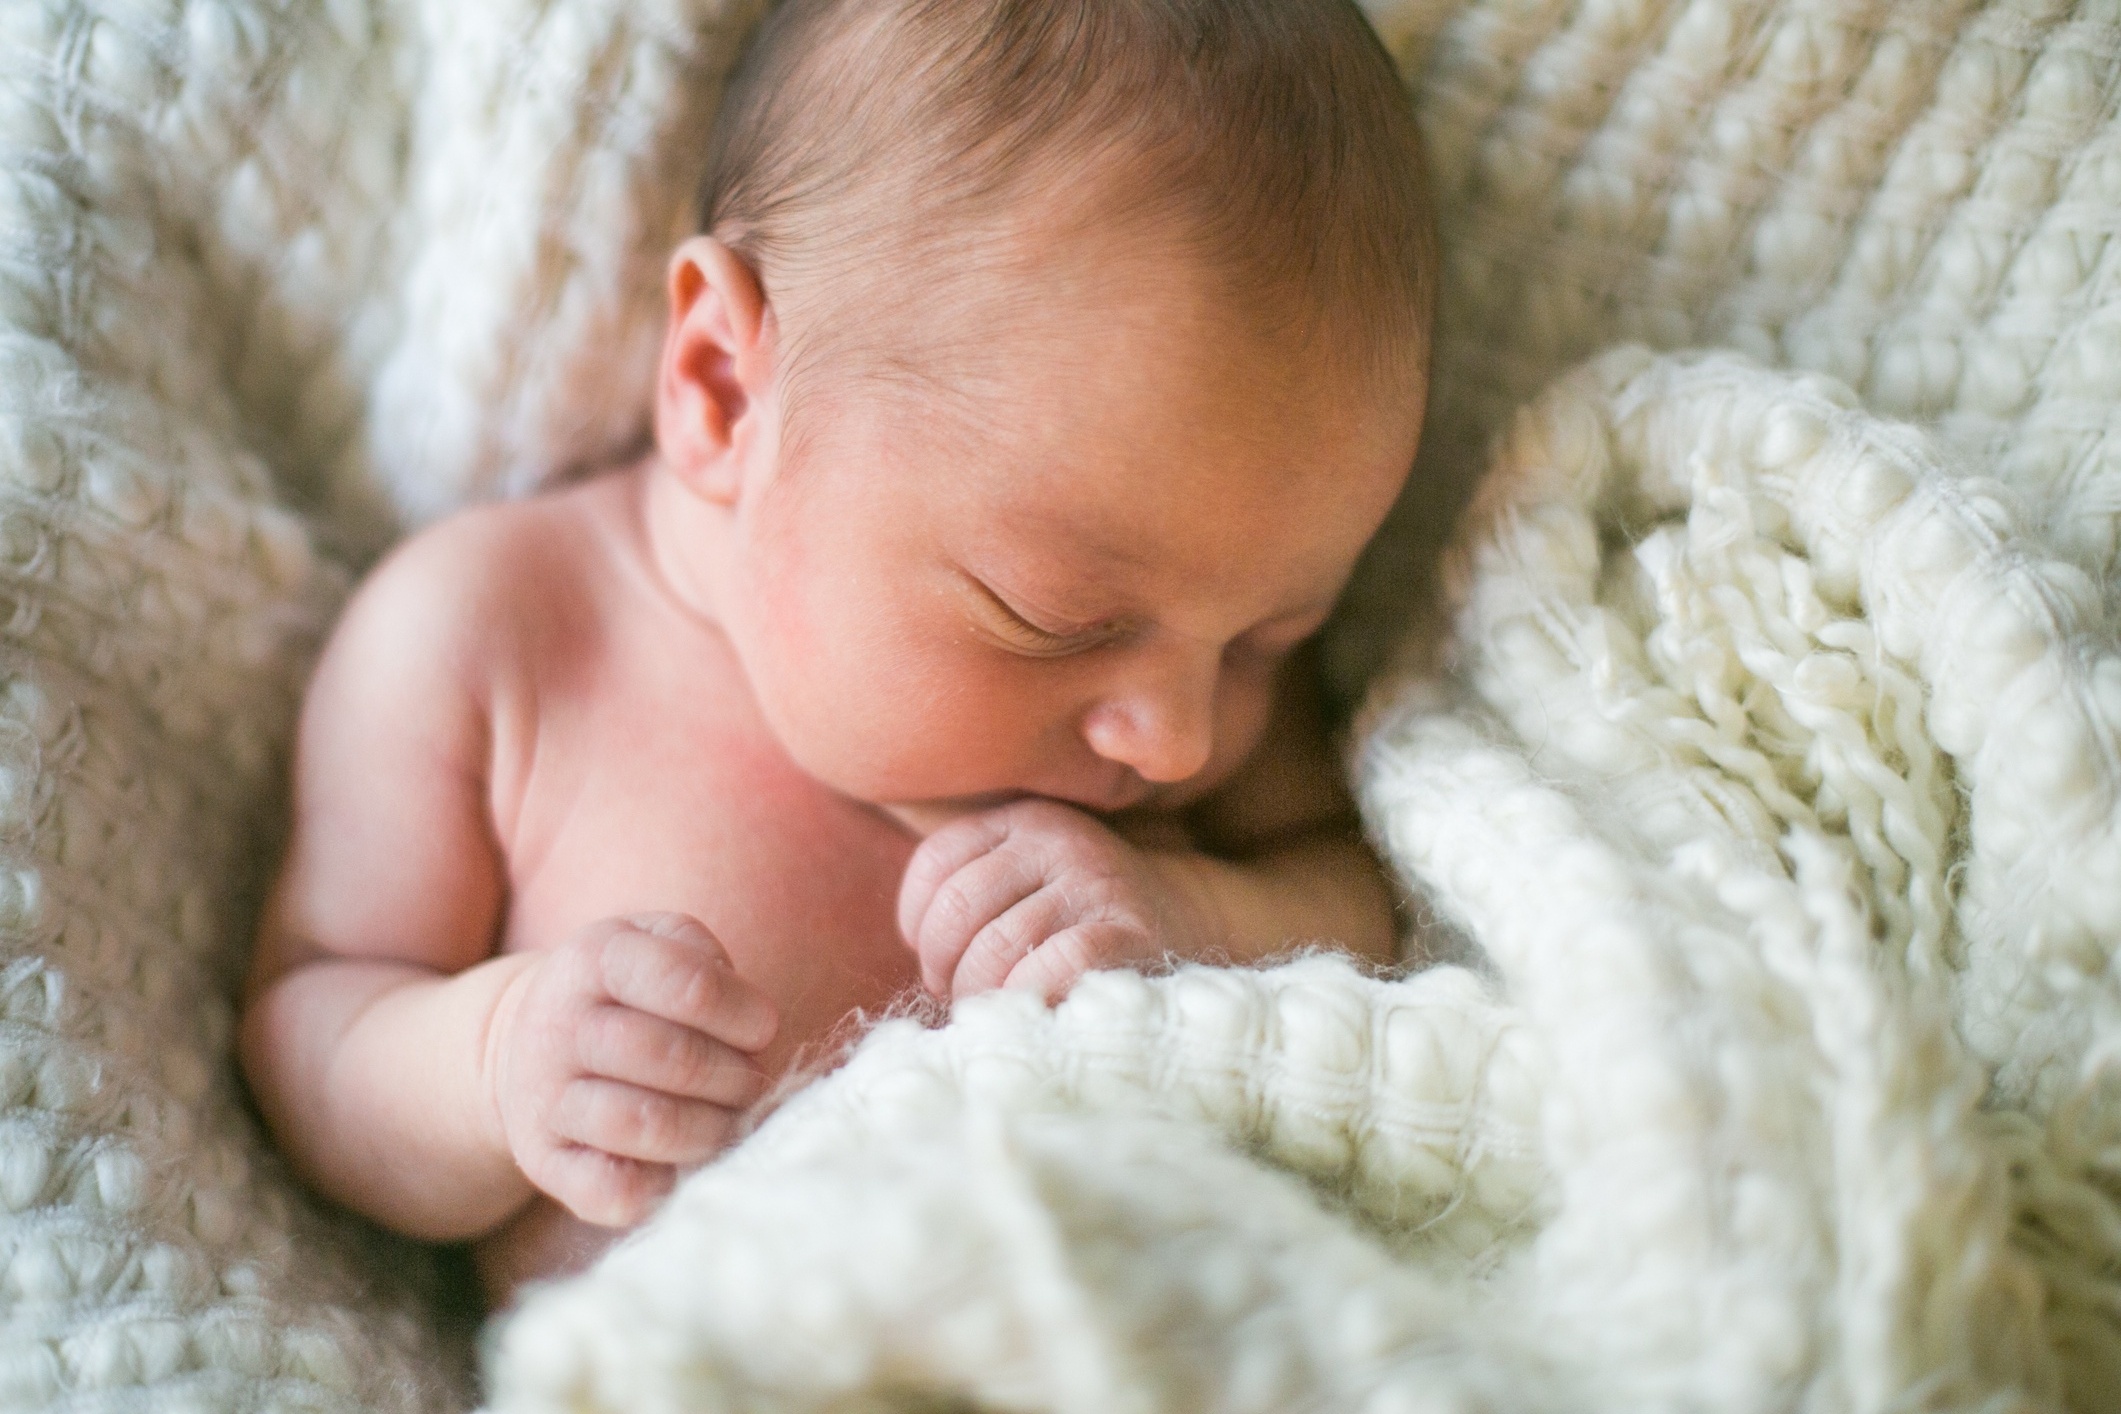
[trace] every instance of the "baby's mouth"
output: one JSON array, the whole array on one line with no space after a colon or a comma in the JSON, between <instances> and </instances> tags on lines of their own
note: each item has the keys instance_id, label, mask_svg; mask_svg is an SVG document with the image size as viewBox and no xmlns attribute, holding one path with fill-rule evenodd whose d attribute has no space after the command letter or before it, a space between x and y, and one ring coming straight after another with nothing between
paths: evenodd
<instances>
[{"instance_id":1,"label":"baby's mouth","mask_svg":"<svg viewBox=\"0 0 2121 1414\"><path fill-rule=\"evenodd\" d=\"M956 820L1029 797L1030 792L991 792L973 796L933 800L880 804L878 808L915 836L924 838Z\"/></svg>"},{"instance_id":2,"label":"baby's mouth","mask_svg":"<svg viewBox=\"0 0 2121 1414\"><path fill-rule=\"evenodd\" d=\"M953 821L1027 799L1046 798L1100 815L1109 815L1132 810L1147 804L1156 788L1129 771L1104 792L1037 792L1026 790L1000 790L944 799L885 804L878 807L903 827L923 838Z\"/></svg>"}]
</instances>

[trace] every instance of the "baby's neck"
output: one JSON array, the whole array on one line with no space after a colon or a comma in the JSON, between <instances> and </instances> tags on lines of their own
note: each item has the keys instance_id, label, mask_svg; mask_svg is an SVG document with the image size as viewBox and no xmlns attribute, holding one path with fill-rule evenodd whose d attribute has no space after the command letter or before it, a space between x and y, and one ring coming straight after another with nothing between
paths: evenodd
<instances>
[{"instance_id":1,"label":"baby's neck","mask_svg":"<svg viewBox=\"0 0 2121 1414\"><path fill-rule=\"evenodd\" d=\"M652 450L623 474L634 481L633 505L644 570L668 596L688 612L714 624L721 624L721 582L728 563L729 515L723 508L707 503L684 487L660 462L659 454Z\"/></svg>"}]
</instances>

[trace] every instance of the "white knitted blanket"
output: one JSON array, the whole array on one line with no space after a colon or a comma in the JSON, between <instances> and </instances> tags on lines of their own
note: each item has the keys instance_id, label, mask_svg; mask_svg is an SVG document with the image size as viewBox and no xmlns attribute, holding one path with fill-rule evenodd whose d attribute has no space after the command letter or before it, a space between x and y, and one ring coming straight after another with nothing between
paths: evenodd
<instances>
[{"instance_id":1,"label":"white knitted blanket","mask_svg":"<svg viewBox=\"0 0 2121 1414\"><path fill-rule=\"evenodd\" d=\"M1098 976L1054 1012L999 997L934 1030L888 1023L588 1275L537 1294L487 1345L488 1400L499 1410L2121 1408L2121 977L2121 658L2115 645L2121 506L2121 11L2084 0L1369 0L1420 97L1448 246L1434 409L1417 491L1373 558L1332 654L1352 692L1396 639L1404 656L1371 686L1352 757L1368 819L1451 961L1390 981L1320 956L1274 971ZM275 824L288 717L316 639L360 562L403 522L590 463L638 435L663 249L680 229L716 78L757 6L732 0L24 0L0 7L0 1406L79 1410L456 1409L472 1398L418 1255L321 1212L288 1181L243 1105L227 1052L233 989ZM1488 469L1444 563L1451 648L1410 627L1440 501Z\"/></svg>"}]
</instances>

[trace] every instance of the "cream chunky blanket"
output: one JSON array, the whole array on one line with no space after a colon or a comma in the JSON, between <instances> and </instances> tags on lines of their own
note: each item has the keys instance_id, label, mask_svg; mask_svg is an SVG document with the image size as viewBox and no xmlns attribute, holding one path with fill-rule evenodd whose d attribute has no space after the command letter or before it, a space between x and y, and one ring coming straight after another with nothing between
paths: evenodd
<instances>
[{"instance_id":1,"label":"cream chunky blanket","mask_svg":"<svg viewBox=\"0 0 2121 1414\"><path fill-rule=\"evenodd\" d=\"M358 565L404 523L593 464L639 435L663 247L679 232L715 82L757 6L708 0L17 0L0 11L0 1406L61 1409L576 1410L1865 1410L2121 1408L2121 269L2121 7L2093 0L1371 0L1368 9L1419 93L1449 249L1434 405L1418 490L1374 557L1332 645L1340 683L1367 691L1350 752L1370 828L1406 879L1423 970L1379 980L1323 955L1270 971L1096 976L1056 1011L995 997L936 1030L890 1021L586 1276L541 1290L489 1335L477 1394L423 1256L322 1211L288 1180L243 1104L228 1045L249 914L272 847L287 726L309 656ZM1415 610L1440 503L1482 476L1442 562L1443 638Z\"/></svg>"}]
</instances>

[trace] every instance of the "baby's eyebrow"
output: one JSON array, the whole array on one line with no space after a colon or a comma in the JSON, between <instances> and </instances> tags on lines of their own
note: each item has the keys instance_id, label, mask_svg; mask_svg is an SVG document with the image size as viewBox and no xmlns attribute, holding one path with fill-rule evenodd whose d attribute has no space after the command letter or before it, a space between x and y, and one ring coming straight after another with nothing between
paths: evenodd
<instances>
[{"instance_id":1,"label":"baby's eyebrow","mask_svg":"<svg viewBox=\"0 0 2121 1414\"><path fill-rule=\"evenodd\" d=\"M1065 546L1069 562L1088 561L1102 567L1139 569L1153 567L1156 557L1138 548L1126 546L1078 517L1040 512L1022 512L1019 516L1024 532L1037 543L1049 546Z\"/></svg>"}]
</instances>

